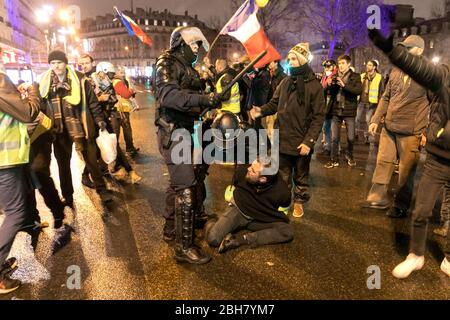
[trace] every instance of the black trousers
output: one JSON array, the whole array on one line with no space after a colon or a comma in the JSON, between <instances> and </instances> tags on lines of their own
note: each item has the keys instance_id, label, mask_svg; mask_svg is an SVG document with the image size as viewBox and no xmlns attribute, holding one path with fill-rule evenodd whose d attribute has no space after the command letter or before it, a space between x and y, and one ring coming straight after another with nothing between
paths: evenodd
<instances>
[{"instance_id":1,"label":"black trousers","mask_svg":"<svg viewBox=\"0 0 450 320\"><path fill-rule=\"evenodd\" d=\"M307 156L294 156L281 153L279 155L280 163L279 167L279 171L283 179L288 185L291 190L294 182L294 202L305 203L310 200L309 187L309 177L310 165L312 154L312 148L310 154Z\"/></svg>"},{"instance_id":2,"label":"black trousers","mask_svg":"<svg viewBox=\"0 0 450 320\"><path fill-rule=\"evenodd\" d=\"M175 216L175 201L176 193L184 189L190 188L195 186L196 190L196 205L197 203L196 213L202 210L203 203L206 197L206 189L204 185L204 181L207 173L207 166L202 165L184 164L175 164L172 159L172 149L176 146L176 142L172 142L169 148L165 149L162 145L162 135L161 130L158 130L158 144L160 153L162 156L168 169L169 175L169 186L166 191L166 205L164 217L167 220L173 221Z\"/></svg>"},{"instance_id":3,"label":"black trousers","mask_svg":"<svg viewBox=\"0 0 450 320\"><path fill-rule=\"evenodd\" d=\"M53 137L51 133L45 133L39 137L31 144L30 157L31 169L36 175L40 184L39 191L43 198L46 205L51 211L55 220L63 219L64 215L64 207L61 201L50 172L51 155L52 149ZM68 175L71 175L69 166L69 171Z\"/></svg>"},{"instance_id":4,"label":"black trousers","mask_svg":"<svg viewBox=\"0 0 450 320\"><path fill-rule=\"evenodd\" d=\"M74 192L72 178L70 164L72 156L72 152L73 142L71 138L65 129L62 134L54 134L53 141L54 155L57 161L59 173L59 177L62 196L67 200L73 199L73 194Z\"/></svg>"},{"instance_id":5,"label":"black trousers","mask_svg":"<svg viewBox=\"0 0 450 320\"><path fill-rule=\"evenodd\" d=\"M445 161L431 154L428 154L424 166L424 170L419 183L414 212L413 210L411 239L409 251L419 256L423 256L425 254L428 223L432 213L438 195L444 186L448 188L450 185L450 161ZM446 258L450 261L450 231L447 235L447 241L445 251Z\"/></svg>"},{"instance_id":6,"label":"black trousers","mask_svg":"<svg viewBox=\"0 0 450 320\"><path fill-rule=\"evenodd\" d=\"M121 118L120 121L120 125L123 130L123 134L125 142L126 147L126 151L129 152L135 150L134 141L133 143L132 129L130 119L130 113L128 112L121 112L120 114Z\"/></svg>"},{"instance_id":7,"label":"black trousers","mask_svg":"<svg viewBox=\"0 0 450 320\"><path fill-rule=\"evenodd\" d=\"M0 227L0 266L4 263L10 251L17 233L25 227L34 227L33 223L35 218L39 221L34 194L34 189L32 189L29 182L28 173L29 169L27 165L23 165L5 169L0 169L0 209L4 211L5 217Z\"/></svg>"},{"instance_id":8,"label":"black trousers","mask_svg":"<svg viewBox=\"0 0 450 320\"><path fill-rule=\"evenodd\" d=\"M117 140L117 152L116 169L119 169L122 165L128 173L133 170L132 167L127 158L126 155L120 146L119 142L120 134L121 123L121 119L118 113L117 112L113 112L107 117L108 121L107 128L108 131L116 134Z\"/></svg>"},{"instance_id":9,"label":"black trousers","mask_svg":"<svg viewBox=\"0 0 450 320\"><path fill-rule=\"evenodd\" d=\"M293 228L289 223L283 222L276 222L268 223L260 222L247 218L241 213L237 207L233 205L228 208L226 212L222 215L207 234L207 241L209 245L215 247L219 246L223 239L228 234L243 228L252 231L246 235L250 245L257 246L289 242L293 240Z\"/></svg>"},{"instance_id":10,"label":"black trousers","mask_svg":"<svg viewBox=\"0 0 450 320\"><path fill-rule=\"evenodd\" d=\"M106 185L101 172L99 164L99 157L98 148L95 139L89 139L84 141L83 146L82 154L85 162L85 166L83 174L90 174L94 183L96 190L99 192L106 190Z\"/></svg>"}]
</instances>

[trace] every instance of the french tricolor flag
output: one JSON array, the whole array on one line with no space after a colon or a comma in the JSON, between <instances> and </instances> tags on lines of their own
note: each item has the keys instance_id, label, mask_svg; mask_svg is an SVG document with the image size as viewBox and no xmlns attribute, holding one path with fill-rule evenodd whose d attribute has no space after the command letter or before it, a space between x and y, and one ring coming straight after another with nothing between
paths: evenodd
<instances>
[{"instance_id":1,"label":"french tricolor flag","mask_svg":"<svg viewBox=\"0 0 450 320\"><path fill-rule=\"evenodd\" d=\"M142 29L128 16L119 11L117 7L114 7L129 35L131 36L135 35L139 38L141 42L150 46L152 45L152 41L150 37L148 37Z\"/></svg>"},{"instance_id":2,"label":"french tricolor flag","mask_svg":"<svg viewBox=\"0 0 450 320\"><path fill-rule=\"evenodd\" d=\"M257 14L258 8L254 0L247 0L237 11L220 32L220 34L227 34L235 38L243 44L249 56L252 60L262 52L262 51L267 50L267 54L254 66L257 68L261 68L273 61L282 59L280 55L270 42L267 36L257 18Z\"/></svg>"}]
</instances>

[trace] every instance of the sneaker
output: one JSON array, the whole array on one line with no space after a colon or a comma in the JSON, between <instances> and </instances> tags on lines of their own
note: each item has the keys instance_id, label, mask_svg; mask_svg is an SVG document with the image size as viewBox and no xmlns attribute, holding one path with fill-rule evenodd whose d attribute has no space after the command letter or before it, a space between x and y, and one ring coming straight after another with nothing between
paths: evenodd
<instances>
[{"instance_id":1,"label":"sneaker","mask_svg":"<svg viewBox=\"0 0 450 320\"><path fill-rule=\"evenodd\" d=\"M219 253L223 253L232 249L235 249L241 246L241 245L234 235L230 234L227 234L220 244L218 251Z\"/></svg>"},{"instance_id":2,"label":"sneaker","mask_svg":"<svg viewBox=\"0 0 450 320\"><path fill-rule=\"evenodd\" d=\"M6 275L10 276L18 269L17 259L13 257L4 262L0 268L1 271L0 276Z\"/></svg>"},{"instance_id":3,"label":"sneaker","mask_svg":"<svg viewBox=\"0 0 450 320\"><path fill-rule=\"evenodd\" d=\"M74 204L73 198L72 197L70 198L61 198L61 202L63 206L64 207L68 207L73 210L75 209Z\"/></svg>"},{"instance_id":4,"label":"sneaker","mask_svg":"<svg viewBox=\"0 0 450 320\"><path fill-rule=\"evenodd\" d=\"M387 216L391 218L403 218L407 217L408 210L407 209L403 209L392 206L386 213L386 217Z\"/></svg>"},{"instance_id":5,"label":"sneaker","mask_svg":"<svg viewBox=\"0 0 450 320\"><path fill-rule=\"evenodd\" d=\"M446 237L448 232L449 228L450 221L445 221L440 227L433 230L433 232L434 234L442 237Z\"/></svg>"},{"instance_id":6,"label":"sneaker","mask_svg":"<svg viewBox=\"0 0 450 320\"><path fill-rule=\"evenodd\" d=\"M82 177L81 181L83 185L89 188L94 189L95 187L95 185L91 179L89 175L87 175L83 174Z\"/></svg>"},{"instance_id":7,"label":"sneaker","mask_svg":"<svg viewBox=\"0 0 450 320\"><path fill-rule=\"evenodd\" d=\"M442 263L440 269L441 267L441 271L448 275L450 278L450 261L446 258L445 257Z\"/></svg>"},{"instance_id":8,"label":"sneaker","mask_svg":"<svg viewBox=\"0 0 450 320\"><path fill-rule=\"evenodd\" d=\"M349 166L352 167L356 166L356 162L353 157L352 155L346 155L345 157Z\"/></svg>"},{"instance_id":9,"label":"sneaker","mask_svg":"<svg viewBox=\"0 0 450 320\"><path fill-rule=\"evenodd\" d=\"M7 294L12 292L16 290L20 287L21 283L19 280L15 280L10 278L8 275L5 275L0 278L0 294Z\"/></svg>"},{"instance_id":10,"label":"sneaker","mask_svg":"<svg viewBox=\"0 0 450 320\"><path fill-rule=\"evenodd\" d=\"M334 168L339 166L339 162L337 161L331 160L331 161L327 163L324 167L329 169Z\"/></svg>"},{"instance_id":11,"label":"sneaker","mask_svg":"<svg viewBox=\"0 0 450 320\"><path fill-rule=\"evenodd\" d=\"M424 262L424 256L416 256L415 254L411 253L410 253L404 261L395 267L395 268L392 272L393 276L399 279L403 279L408 277L413 271L417 271L423 268Z\"/></svg>"},{"instance_id":12,"label":"sneaker","mask_svg":"<svg viewBox=\"0 0 450 320\"><path fill-rule=\"evenodd\" d=\"M128 157L129 155L131 158L135 158L138 154L138 153L140 150L140 148L132 148L134 149L127 150Z\"/></svg>"},{"instance_id":13,"label":"sneaker","mask_svg":"<svg viewBox=\"0 0 450 320\"><path fill-rule=\"evenodd\" d=\"M124 167L121 167L120 169L110 174L115 178L115 179L119 181L123 181L123 182L127 180L128 176L128 174Z\"/></svg>"},{"instance_id":14,"label":"sneaker","mask_svg":"<svg viewBox=\"0 0 450 320\"><path fill-rule=\"evenodd\" d=\"M303 204L298 202L295 202L294 205L293 217L297 218L301 218L304 214Z\"/></svg>"},{"instance_id":15,"label":"sneaker","mask_svg":"<svg viewBox=\"0 0 450 320\"><path fill-rule=\"evenodd\" d=\"M142 177L137 174L136 171L132 170L129 174L130 174L131 182L132 184L136 184L140 182L142 179Z\"/></svg>"}]
</instances>

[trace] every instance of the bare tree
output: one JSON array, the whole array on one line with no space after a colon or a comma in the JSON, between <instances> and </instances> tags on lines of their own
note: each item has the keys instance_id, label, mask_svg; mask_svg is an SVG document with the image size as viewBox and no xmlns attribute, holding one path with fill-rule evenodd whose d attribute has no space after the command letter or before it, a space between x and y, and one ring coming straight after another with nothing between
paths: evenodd
<instances>
[{"instance_id":1,"label":"bare tree","mask_svg":"<svg viewBox=\"0 0 450 320\"><path fill-rule=\"evenodd\" d=\"M435 1L434 1L432 6L431 9L431 17L434 18L441 18L445 16L448 10L450 10L450 0L437 0Z\"/></svg>"},{"instance_id":2,"label":"bare tree","mask_svg":"<svg viewBox=\"0 0 450 320\"><path fill-rule=\"evenodd\" d=\"M332 57L337 44L341 43L346 49L347 54L351 49L366 45L368 42L366 22L368 17L367 12L367 8L371 5L381 5L383 1L377 0L314 0L306 3L306 7L304 20L310 28L322 38L329 46L329 52L328 57Z\"/></svg>"}]
</instances>

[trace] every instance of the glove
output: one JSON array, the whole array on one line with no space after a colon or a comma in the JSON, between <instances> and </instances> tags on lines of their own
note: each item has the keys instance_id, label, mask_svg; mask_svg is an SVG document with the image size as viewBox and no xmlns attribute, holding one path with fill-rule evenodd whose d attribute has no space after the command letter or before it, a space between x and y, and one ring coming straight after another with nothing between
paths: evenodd
<instances>
[{"instance_id":1,"label":"glove","mask_svg":"<svg viewBox=\"0 0 450 320\"><path fill-rule=\"evenodd\" d=\"M102 131L106 130L106 126L107 126L106 122L102 121L101 120L98 124L99 127L101 131Z\"/></svg>"},{"instance_id":2,"label":"glove","mask_svg":"<svg viewBox=\"0 0 450 320\"><path fill-rule=\"evenodd\" d=\"M376 47L377 47L381 50L386 53L389 53L394 49L393 44L393 40L394 34L391 34L389 38L385 38L380 32L378 29L370 29L369 32L369 37Z\"/></svg>"},{"instance_id":3,"label":"glove","mask_svg":"<svg viewBox=\"0 0 450 320\"><path fill-rule=\"evenodd\" d=\"M200 102L201 106L207 107L213 109L220 107L221 101L218 94L212 93L208 94L210 95L202 95L200 98Z\"/></svg>"}]
</instances>

